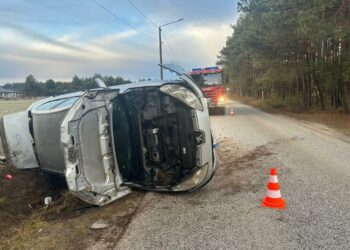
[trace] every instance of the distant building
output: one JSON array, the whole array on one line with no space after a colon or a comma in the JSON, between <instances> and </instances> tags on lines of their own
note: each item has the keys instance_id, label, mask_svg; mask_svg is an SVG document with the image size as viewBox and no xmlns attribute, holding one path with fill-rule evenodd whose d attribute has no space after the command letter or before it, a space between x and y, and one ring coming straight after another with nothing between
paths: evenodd
<instances>
[{"instance_id":1,"label":"distant building","mask_svg":"<svg viewBox=\"0 0 350 250\"><path fill-rule=\"evenodd\" d=\"M19 97L21 95L16 91L7 89L0 87L0 98L3 99L3 98L6 99L14 99Z\"/></svg>"}]
</instances>

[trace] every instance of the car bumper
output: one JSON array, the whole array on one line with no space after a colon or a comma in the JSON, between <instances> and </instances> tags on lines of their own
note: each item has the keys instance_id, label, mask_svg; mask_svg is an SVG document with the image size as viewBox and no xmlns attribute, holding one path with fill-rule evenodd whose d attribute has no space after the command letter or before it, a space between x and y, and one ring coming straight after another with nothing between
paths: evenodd
<instances>
[{"instance_id":1,"label":"car bumper","mask_svg":"<svg viewBox=\"0 0 350 250\"><path fill-rule=\"evenodd\" d=\"M219 102L214 102L210 99L206 99L208 100L208 107L211 108L224 107L226 106L226 102L225 101Z\"/></svg>"},{"instance_id":2,"label":"car bumper","mask_svg":"<svg viewBox=\"0 0 350 250\"><path fill-rule=\"evenodd\" d=\"M172 188L172 191L177 192L183 192L188 191L188 192L196 190L206 185L213 177L216 171L218 162L217 157L217 150L215 146L215 149L213 144L213 159L211 163L212 164L207 163L197 170L195 172L192 176L180 184Z\"/></svg>"}]
</instances>

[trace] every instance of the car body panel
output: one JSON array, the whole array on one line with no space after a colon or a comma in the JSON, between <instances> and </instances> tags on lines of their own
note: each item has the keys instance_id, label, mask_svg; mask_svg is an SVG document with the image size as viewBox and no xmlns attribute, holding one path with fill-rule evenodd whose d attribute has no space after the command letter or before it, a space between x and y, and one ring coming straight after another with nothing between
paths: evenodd
<instances>
[{"instance_id":1,"label":"car body panel","mask_svg":"<svg viewBox=\"0 0 350 250\"><path fill-rule=\"evenodd\" d=\"M33 146L33 141L29 129L29 120L27 112L21 112L17 113L4 116L0 121L0 129L1 139L3 146L4 152L6 157L11 163L13 165L20 169L37 168L39 167L34 151Z\"/></svg>"}]
</instances>

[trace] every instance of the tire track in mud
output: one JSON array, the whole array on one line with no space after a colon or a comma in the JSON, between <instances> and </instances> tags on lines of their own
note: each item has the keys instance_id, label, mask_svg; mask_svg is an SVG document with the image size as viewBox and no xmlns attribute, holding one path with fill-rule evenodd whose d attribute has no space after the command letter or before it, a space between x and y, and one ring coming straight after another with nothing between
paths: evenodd
<instances>
[{"instance_id":1,"label":"tire track in mud","mask_svg":"<svg viewBox=\"0 0 350 250\"><path fill-rule=\"evenodd\" d=\"M104 232L96 231L96 236L94 240L86 245L91 245L86 249L114 249L118 243L124 236L135 217L140 211L143 206L145 197L149 192L137 191L133 191L133 193L111 204L109 209L103 213L102 219L104 219L109 226Z\"/></svg>"},{"instance_id":2,"label":"tire track in mud","mask_svg":"<svg viewBox=\"0 0 350 250\"><path fill-rule=\"evenodd\" d=\"M275 158L275 147L281 143L285 143L287 141L293 141L298 140L301 138L292 137L280 140L276 140L259 146L251 151L244 151L240 146L229 139L220 139L220 146L218 151L219 165L211 186L215 189L222 191L226 194L234 194L243 191L250 191L257 192L266 181L266 176L263 174L267 174L267 169L273 165L278 163ZM270 162L270 165L266 164Z\"/></svg>"},{"instance_id":3,"label":"tire track in mud","mask_svg":"<svg viewBox=\"0 0 350 250\"><path fill-rule=\"evenodd\" d=\"M113 248L115 248L120 239L124 236L127 231L127 230L135 217L139 212L141 208L144 201L145 197L147 193L143 193L142 196L141 200L138 203L133 212L127 215L126 222L122 229L121 233L118 236L115 240L113 246Z\"/></svg>"}]
</instances>

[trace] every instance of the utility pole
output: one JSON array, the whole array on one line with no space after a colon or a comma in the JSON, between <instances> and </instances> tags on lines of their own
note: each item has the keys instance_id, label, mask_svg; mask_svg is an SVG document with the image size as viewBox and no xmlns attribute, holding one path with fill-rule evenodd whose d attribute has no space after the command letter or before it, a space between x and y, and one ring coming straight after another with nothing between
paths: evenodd
<instances>
[{"instance_id":1,"label":"utility pole","mask_svg":"<svg viewBox=\"0 0 350 250\"><path fill-rule=\"evenodd\" d=\"M160 64L161 66L162 64L162 39L161 37L162 27L178 22L182 21L184 19L182 18L179 19L175 21L164 24L159 26L159 52L160 60ZM160 79L163 80L163 68L160 66Z\"/></svg>"}]
</instances>

